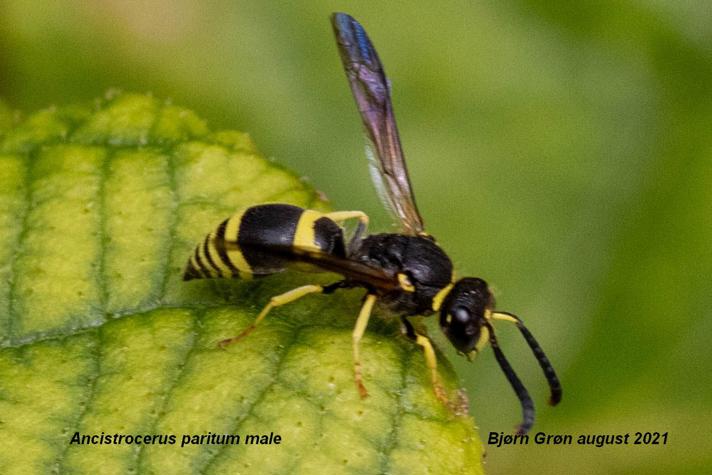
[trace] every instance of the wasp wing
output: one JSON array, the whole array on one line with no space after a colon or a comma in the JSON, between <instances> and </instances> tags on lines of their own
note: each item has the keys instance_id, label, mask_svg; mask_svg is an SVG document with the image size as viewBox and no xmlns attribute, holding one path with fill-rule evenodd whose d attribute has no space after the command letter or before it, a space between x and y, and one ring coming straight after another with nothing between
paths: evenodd
<instances>
[{"instance_id":1,"label":"wasp wing","mask_svg":"<svg viewBox=\"0 0 712 475\"><path fill-rule=\"evenodd\" d=\"M271 269L266 266L260 266L254 275L266 275L282 271L289 267L289 263L306 263L322 270L343 275L349 280L381 290L387 291L399 289L400 283L397 277L388 273L382 269L361 262L338 256L314 249L291 245L276 245L244 244L240 247L243 252L258 253L262 255L261 260L268 262L277 259L280 264Z\"/></svg>"},{"instance_id":2,"label":"wasp wing","mask_svg":"<svg viewBox=\"0 0 712 475\"><path fill-rule=\"evenodd\" d=\"M327 271L342 274L350 280L369 285L380 290L395 290L401 288L397 278L387 273L382 269L375 267L353 260L336 256L322 252L296 247L292 247L288 252L300 262L304 262L315 266Z\"/></svg>"},{"instance_id":3,"label":"wasp wing","mask_svg":"<svg viewBox=\"0 0 712 475\"><path fill-rule=\"evenodd\" d=\"M380 196L386 206L400 221L406 233L416 235L424 232L424 225L415 202L401 146L390 96L390 86L379 58L363 27L352 17L343 13L334 13L332 17L332 23L341 59L354 97L373 152L369 154L373 181Z\"/></svg>"}]
</instances>

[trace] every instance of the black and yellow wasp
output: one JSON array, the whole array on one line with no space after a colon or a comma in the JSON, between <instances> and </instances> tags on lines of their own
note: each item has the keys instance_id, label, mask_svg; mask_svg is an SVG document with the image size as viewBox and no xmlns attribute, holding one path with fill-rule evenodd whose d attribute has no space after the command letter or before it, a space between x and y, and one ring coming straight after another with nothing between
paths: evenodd
<instances>
[{"instance_id":1,"label":"black and yellow wasp","mask_svg":"<svg viewBox=\"0 0 712 475\"><path fill-rule=\"evenodd\" d=\"M402 232L366 235L368 216L360 211L319 212L285 204L265 204L252 206L225 220L197 246L185 269L184 280L204 278L248 278L270 275L291 266L302 267L306 264L324 271L341 274L343 279L329 285L305 285L272 298L249 327L237 336L221 341L221 347L233 343L251 333L271 310L313 293L329 294L338 289L359 287L367 290L353 333L353 351L355 382L362 397L368 395L361 376L359 343L366 328L374 304L378 302L400 317L405 335L423 348L435 393L446 404L447 398L438 378L435 353L428 337L417 332L408 317L438 313L441 329L457 350L472 357L489 343L499 364L519 398L524 413L518 432L526 433L534 423L534 405L528 393L499 348L492 321L502 320L516 325L535 355L548 381L551 393L550 404L557 404L561 398L561 387L555 372L540 346L518 317L494 309L495 302L486 282L478 278L455 279L451 260L424 229L423 221L417 209L403 155L390 97L390 86L378 56L361 25L349 15L337 12L331 18L340 55L369 140L372 175L384 202L401 224ZM353 219L359 221L354 233L347 243L341 223Z\"/></svg>"}]
</instances>

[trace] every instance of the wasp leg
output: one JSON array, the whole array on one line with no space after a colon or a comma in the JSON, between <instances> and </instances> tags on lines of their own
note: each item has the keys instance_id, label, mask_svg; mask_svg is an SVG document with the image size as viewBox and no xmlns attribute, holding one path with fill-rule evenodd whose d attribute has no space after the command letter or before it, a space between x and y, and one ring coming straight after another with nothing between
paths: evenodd
<instances>
[{"instance_id":1,"label":"wasp leg","mask_svg":"<svg viewBox=\"0 0 712 475\"><path fill-rule=\"evenodd\" d=\"M362 376L360 358L359 347L360 341L364 333L368 323L373 306L376 300L376 296L373 294L367 294L365 298L364 303L361 309L352 334L354 366L354 377L357 388L362 399L368 396L368 393L362 381Z\"/></svg>"},{"instance_id":2,"label":"wasp leg","mask_svg":"<svg viewBox=\"0 0 712 475\"><path fill-rule=\"evenodd\" d=\"M307 295L314 293L323 293L325 288L319 285L307 285L290 290L282 294L272 297L269 302L262 310L257 317L255 321L238 335L234 337L223 340L219 342L219 347L224 348L236 342L250 334L272 309L295 301Z\"/></svg>"},{"instance_id":3,"label":"wasp leg","mask_svg":"<svg viewBox=\"0 0 712 475\"><path fill-rule=\"evenodd\" d=\"M359 223L350 242L349 246L352 250L356 248L358 243L360 242L365 232L369 222L369 218L363 211L339 211L328 213L324 216L338 223L345 221L345 220L357 218Z\"/></svg>"},{"instance_id":4,"label":"wasp leg","mask_svg":"<svg viewBox=\"0 0 712 475\"><path fill-rule=\"evenodd\" d=\"M351 219L357 218L364 227L368 226L369 220L368 216L364 212L360 211L339 211L335 212L326 213L324 216L336 222L342 222L346 220Z\"/></svg>"},{"instance_id":5,"label":"wasp leg","mask_svg":"<svg viewBox=\"0 0 712 475\"><path fill-rule=\"evenodd\" d=\"M437 399L445 405L449 407L449 401L445 391L441 383L437 369L437 359L431 342L429 338L416 332L411 322L402 316L401 321L404 326L406 336L417 344L423 348L426 365L430 370L433 389Z\"/></svg>"}]
</instances>

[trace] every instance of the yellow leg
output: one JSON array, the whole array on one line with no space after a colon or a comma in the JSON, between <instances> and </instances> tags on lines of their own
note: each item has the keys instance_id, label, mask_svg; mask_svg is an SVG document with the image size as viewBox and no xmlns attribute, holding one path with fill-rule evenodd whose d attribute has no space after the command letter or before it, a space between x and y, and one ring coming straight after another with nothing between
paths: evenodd
<instances>
[{"instance_id":1,"label":"yellow leg","mask_svg":"<svg viewBox=\"0 0 712 475\"><path fill-rule=\"evenodd\" d=\"M223 348L238 341L250 334L272 309L292 302L312 293L322 293L323 287L319 285L305 285L271 298L270 301L263 309L257 317L255 321L238 335L234 337L223 340L219 342L219 346Z\"/></svg>"},{"instance_id":2,"label":"yellow leg","mask_svg":"<svg viewBox=\"0 0 712 475\"><path fill-rule=\"evenodd\" d=\"M415 342L423 348L426 364L431 373L431 380L436 397L445 405L450 405L445 391L441 383L437 369L437 360L431 341L426 336L416 333L416 337Z\"/></svg>"},{"instance_id":3,"label":"yellow leg","mask_svg":"<svg viewBox=\"0 0 712 475\"><path fill-rule=\"evenodd\" d=\"M326 217L338 223L342 222L346 220L355 218L359 220L358 225L353 234L349 243L349 249L352 250L358 247L358 245L366 231L369 221L369 219L367 215L361 211L339 211L325 214Z\"/></svg>"},{"instance_id":4,"label":"yellow leg","mask_svg":"<svg viewBox=\"0 0 712 475\"><path fill-rule=\"evenodd\" d=\"M350 219L357 218L364 226L368 226L369 218L365 213L361 211L338 211L325 214L326 217L336 222L341 222Z\"/></svg>"},{"instance_id":5,"label":"yellow leg","mask_svg":"<svg viewBox=\"0 0 712 475\"><path fill-rule=\"evenodd\" d=\"M445 405L451 408L445 391L440 381L439 375L437 371L437 359L431 341L427 337L416 332L415 328L406 317L400 317L406 336L423 348L426 365L430 370L431 374L431 380L436 397Z\"/></svg>"},{"instance_id":6,"label":"yellow leg","mask_svg":"<svg viewBox=\"0 0 712 475\"><path fill-rule=\"evenodd\" d=\"M361 365L360 360L359 347L360 341L365 331L374 304L376 300L376 296L372 294L368 294L362 307L352 334L354 365L354 378L360 395L362 399L367 397L368 393L362 381Z\"/></svg>"}]
</instances>

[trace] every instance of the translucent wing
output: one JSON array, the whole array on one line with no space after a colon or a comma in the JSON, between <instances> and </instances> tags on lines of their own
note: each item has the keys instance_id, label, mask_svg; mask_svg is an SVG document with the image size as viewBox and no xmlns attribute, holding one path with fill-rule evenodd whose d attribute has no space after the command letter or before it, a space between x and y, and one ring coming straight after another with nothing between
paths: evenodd
<instances>
[{"instance_id":1,"label":"translucent wing","mask_svg":"<svg viewBox=\"0 0 712 475\"><path fill-rule=\"evenodd\" d=\"M327 271L341 274L354 281L367 284L378 289L387 291L399 289L400 285L398 278L377 267L373 267L364 263L304 247L291 245L283 246L271 244L263 246L249 246L253 252L259 250L271 256L283 258L285 262L298 262L310 264Z\"/></svg>"},{"instance_id":2,"label":"translucent wing","mask_svg":"<svg viewBox=\"0 0 712 475\"><path fill-rule=\"evenodd\" d=\"M346 74L371 146L370 161L373 181L380 196L389 210L394 213L402 225L406 233L416 235L424 232L424 225L416 205L403 155L390 96L390 87L382 65L374 48L362 26L352 17L343 13L334 13L331 18L339 51Z\"/></svg>"},{"instance_id":3,"label":"translucent wing","mask_svg":"<svg viewBox=\"0 0 712 475\"><path fill-rule=\"evenodd\" d=\"M309 263L327 271L341 274L355 281L368 284L378 289L387 291L400 289L400 284L396 276L390 275L383 270L357 261L344 258L321 252L296 247L292 247L289 251L298 261Z\"/></svg>"}]
</instances>

